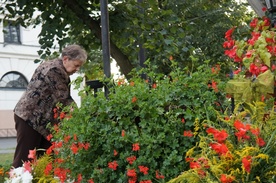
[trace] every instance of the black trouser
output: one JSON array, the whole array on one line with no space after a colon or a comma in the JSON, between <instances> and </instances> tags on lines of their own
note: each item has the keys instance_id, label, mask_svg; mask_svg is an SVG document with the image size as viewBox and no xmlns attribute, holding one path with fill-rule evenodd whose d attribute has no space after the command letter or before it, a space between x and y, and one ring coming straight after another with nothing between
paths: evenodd
<instances>
[{"instance_id":1,"label":"black trouser","mask_svg":"<svg viewBox=\"0 0 276 183\"><path fill-rule=\"evenodd\" d=\"M12 166L15 168L22 166L23 162L30 160L28 157L29 151L29 150L40 149L48 149L51 145L51 143L47 140L39 133L33 129L30 125L26 124L28 123L16 115L14 113L15 127L15 128L17 132L17 145L15 151L14 158ZM44 153L44 151L37 151L37 155L38 157Z\"/></svg>"}]
</instances>

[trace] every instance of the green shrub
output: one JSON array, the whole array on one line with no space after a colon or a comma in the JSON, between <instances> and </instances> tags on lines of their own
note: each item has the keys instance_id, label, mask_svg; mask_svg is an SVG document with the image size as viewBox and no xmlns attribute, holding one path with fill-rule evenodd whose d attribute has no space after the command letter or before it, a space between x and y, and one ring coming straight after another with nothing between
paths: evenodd
<instances>
[{"instance_id":1,"label":"green shrub","mask_svg":"<svg viewBox=\"0 0 276 183\"><path fill-rule=\"evenodd\" d=\"M218 100L220 94L217 90L221 87L215 84L219 83L218 75L211 72L211 68L205 65L192 73L176 68L169 76L154 73L149 70L142 70L151 79L145 80L141 79L140 75L135 76L129 83L117 84L111 88L107 99L103 92L99 92L96 98L90 93L84 97L80 108L73 110L71 119L64 119L58 130L56 127L53 139L55 159L62 159L56 166L64 168L70 175L71 179L80 180L88 180L96 182L140 182L148 180L150 182L165 182L178 175L184 170L188 169L188 165L185 161L185 153L199 141L197 134L201 131L201 124L204 120L209 119L216 118L217 108L223 109L224 99ZM136 160L132 163L128 163L132 157ZM62 146L56 145L62 141Z\"/></svg>"}]
</instances>

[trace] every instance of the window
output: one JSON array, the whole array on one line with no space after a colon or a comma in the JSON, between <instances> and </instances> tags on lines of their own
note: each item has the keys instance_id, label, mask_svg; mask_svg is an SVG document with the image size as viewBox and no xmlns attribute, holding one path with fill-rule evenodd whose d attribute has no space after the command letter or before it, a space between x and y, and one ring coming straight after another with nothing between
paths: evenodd
<instances>
[{"instance_id":1,"label":"window","mask_svg":"<svg viewBox=\"0 0 276 183\"><path fill-rule=\"evenodd\" d=\"M9 88L20 88L22 89L27 87L28 83L27 79L20 73L18 72L13 71L9 72L4 75L3 76L0 80L0 87Z\"/></svg>"},{"instance_id":2,"label":"window","mask_svg":"<svg viewBox=\"0 0 276 183\"><path fill-rule=\"evenodd\" d=\"M20 27L19 25L15 25L15 22L11 21L4 21L4 42L7 43L16 43L21 44L20 37Z\"/></svg>"}]
</instances>

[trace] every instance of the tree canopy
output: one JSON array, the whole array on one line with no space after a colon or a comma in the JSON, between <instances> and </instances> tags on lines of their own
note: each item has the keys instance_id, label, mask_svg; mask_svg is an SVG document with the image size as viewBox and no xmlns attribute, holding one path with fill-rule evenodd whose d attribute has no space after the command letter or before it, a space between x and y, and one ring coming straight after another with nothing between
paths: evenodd
<instances>
[{"instance_id":1,"label":"tree canopy","mask_svg":"<svg viewBox=\"0 0 276 183\"><path fill-rule=\"evenodd\" d=\"M156 71L164 73L170 72L168 65L170 65L170 59L174 59L183 67L187 66L191 68L196 67L204 61L210 60L212 64L223 61L223 52L222 44L224 40L224 33L233 26L238 25L249 20L251 15L247 12L248 4L239 4L234 0L187 0L183 1L175 0L109 0L109 19L110 41L110 50L111 56L117 63L120 68L121 73L130 78L129 74L133 68L140 68L138 55L140 44L145 51L145 56L152 65L156 65ZM6 0L2 9L2 13L5 12L7 18L13 18L18 23L25 27L30 26L42 25L42 29L39 35L39 42L42 46L39 53L43 59L51 53L50 48L57 46L61 48L70 43L76 43L80 44L89 51L101 49L101 25L100 0ZM90 62L101 62L101 59L90 57ZM54 45L55 40L58 44Z\"/></svg>"}]
</instances>

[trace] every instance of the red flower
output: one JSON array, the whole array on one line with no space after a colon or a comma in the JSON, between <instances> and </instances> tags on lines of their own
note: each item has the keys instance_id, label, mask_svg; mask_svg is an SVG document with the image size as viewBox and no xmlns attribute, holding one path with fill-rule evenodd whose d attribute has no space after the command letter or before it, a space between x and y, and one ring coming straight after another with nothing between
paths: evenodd
<instances>
[{"instance_id":1,"label":"red flower","mask_svg":"<svg viewBox=\"0 0 276 183\"><path fill-rule=\"evenodd\" d=\"M57 134L59 131L59 127L56 123L53 127L54 127L54 130Z\"/></svg>"},{"instance_id":2,"label":"red flower","mask_svg":"<svg viewBox=\"0 0 276 183\"><path fill-rule=\"evenodd\" d=\"M65 115L65 113L63 112L61 112L59 117L61 118L59 119L64 119Z\"/></svg>"},{"instance_id":3,"label":"red flower","mask_svg":"<svg viewBox=\"0 0 276 183\"><path fill-rule=\"evenodd\" d=\"M54 147L53 143L46 151L46 154L49 155L51 154L54 148Z\"/></svg>"},{"instance_id":4,"label":"red flower","mask_svg":"<svg viewBox=\"0 0 276 183\"><path fill-rule=\"evenodd\" d=\"M90 143L83 143L85 144L81 143L81 146L86 150L88 150L89 146L90 148Z\"/></svg>"},{"instance_id":5,"label":"red flower","mask_svg":"<svg viewBox=\"0 0 276 183\"><path fill-rule=\"evenodd\" d=\"M260 147L263 147L266 143L261 137L257 137L256 142Z\"/></svg>"},{"instance_id":6,"label":"red flower","mask_svg":"<svg viewBox=\"0 0 276 183\"><path fill-rule=\"evenodd\" d=\"M219 131L219 130L213 128L209 128L205 131L208 133L214 134L213 135L215 140L220 143L224 142L228 136L227 132L224 130Z\"/></svg>"},{"instance_id":7,"label":"red flower","mask_svg":"<svg viewBox=\"0 0 276 183\"><path fill-rule=\"evenodd\" d=\"M78 135L74 134L73 138L76 142L77 140L77 136Z\"/></svg>"},{"instance_id":8,"label":"red flower","mask_svg":"<svg viewBox=\"0 0 276 183\"><path fill-rule=\"evenodd\" d=\"M78 150L78 148L76 144L74 143L72 144L70 149L72 150L73 154L77 154Z\"/></svg>"},{"instance_id":9,"label":"red flower","mask_svg":"<svg viewBox=\"0 0 276 183\"><path fill-rule=\"evenodd\" d=\"M251 156L246 156L248 157L244 157L242 160L243 167L247 173L250 173L251 165Z\"/></svg>"},{"instance_id":10,"label":"red flower","mask_svg":"<svg viewBox=\"0 0 276 183\"><path fill-rule=\"evenodd\" d=\"M226 48L231 48L235 45L235 41L233 40L228 40L230 41L226 41L223 43L223 47Z\"/></svg>"},{"instance_id":11,"label":"red flower","mask_svg":"<svg viewBox=\"0 0 276 183\"><path fill-rule=\"evenodd\" d=\"M135 96L133 97L131 102L134 103L137 101L137 97Z\"/></svg>"},{"instance_id":12,"label":"red flower","mask_svg":"<svg viewBox=\"0 0 276 183\"><path fill-rule=\"evenodd\" d=\"M131 81L130 84L130 86L134 86L135 85L133 81Z\"/></svg>"},{"instance_id":13,"label":"red flower","mask_svg":"<svg viewBox=\"0 0 276 183\"><path fill-rule=\"evenodd\" d=\"M28 162L24 162L23 166L26 172L27 171L31 173L32 170L31 163L30 161L26 161Z\"/></svg>"},{"instance_id":14,"label":"red flower","mask_svg":"<svg viewBox=\"0 0 276 183\"><path fill-rule=\"evenodd\" d=\"M229 150L228 150L227 146L223 143L210 143L211 148L216 151L219 155L226 155Z\"/></svg>"},{"instance_id":15,"label":"red flower","mask_svg":"<svg viewBox=\"0 0 276 183\"><path fill-rule=\"evenodd\" d=\"M127 172L127 176L130 177L136 177L137 175L135 169L128 169Z\"/></svg>"},{"instance_id":16,"label":"red flower","mask_svg":"<svg viewBox=\"0 0 276 183\"><path fill-rule=\"evenodd\" d=\"M239 67L237 70L233 71L233 74L237 74L241 72L241 69Z\"/></svg>"},{"instance_id":17,"label":"red flower","mask_svg":"<svg viewBox=\"0 0 276 183\"><path fill-rule=\"evenodd\" d=\"M93 179L89 179L88 182L89 183L94 183Z\"/></svg>"},{"instance_id":18,"label":"red flower","mask_svg":"<svg viewBox=\"0 0 276 183\"><path fill-rule=\"evenodd\" d=\"M190 162L190 168L193 169L201 168L201 164L200 166L199 162Z\"/></svg>"},{"instance_id":19,"label":"red flower","mask_svg":"<svg viewBox=\"0 0 276 183\"><path fill-rule=\"evenodd\" d=\"M53 137L53 136L54 135L50 134L46 137L49 142Z\"/></svg>"},{"instance_id":20,"label":"red flower","mask_svg":"<svg viewBox=\"0 0 276 183\"><path fill-rule=\"evenodd\" d=\"M202 157L200 159L199 157L197 161L202 165L200 166L203 166L205 168L210 168L210 166L208 164L208 160Z\"/></svg>"},{"instance_id":21,"label":"red flower","mask_svg":"<svg viewBox=\"0 0 276 183\"><path fill-rule=\"evenodd\" d=\"M264 17L263 20L264 21L264 25L262 26L270 26L271 24L270 19L268 17Z\"/></svg>"},{"instance_id":22,"label":"red flower","mask_svg":"<svg viewBox=\"0 0 276 183\"><path fill-rule=\"evenodd\" d=\"M156 178L159 179L164 179L165 178L164 175L160 174L158 170L156 170Z\"/></svg>"},{"instance_id":23,"label":"red flower","mask_svg":"<svg viewBox=\"0 0 276 183\"><path fill-rule=\"evenodd\" d=\"M219 64L217 64L216 67L212 67L211 70L212 73L214 74L218 74L221 69Z\"/></svg>"},{"instance_id":24,"label":"red flower","mask_svg":"<svg viewBox=\"0 0 276 183\"><path fill-rule=\"evenodd\" d=\"M193 136L193 132L192 134L191 130L187 131L184 131L184 134L182 134L186 137L192 137Z\"/></svg>"},{"instance_id":25,"label":"red flower","mask_svg":"<svg viewBox=\"0 0 276 183\"><path fill-rule=\"evenodd\" d=\"M250 23L250 25L249 23L250 27L255 28L257 26L258 22L258 18L254 18Z\"/></svg>"},{"instance_id":26,"label":"red flower","mask_svg":"<svg viewBox=\"0 0 276 183\"><path fill-rule=\"evenodd\" d=\"M71 135L65 135L64 138L64 142L67 143L68 143L71 137L69 136Z\"/></svg>"},{"instance_id":27,"label":"red flower","mask_svg":"<svg viewBox=\"0 0 276 183\"><path fill-rule=\"evenodd\" d=\"M115 149L114 151L114 156L117 156L118 154L118 153Z\"/></svg>"},{"instance_id":28,"label":"red flower","mask_svg":"<svg viewBox=\"0 0 276 183\"><path fill-rule=\"evenodd\" d=\"M253 32L251 33L252 37L252 38L248 40L248 44L250 45L254 45L257 40L258 40L261 35L259 32ZM250 52L255 52L253 50L249 50L251 51L247 51Z\"/></svg>"},{"instance_id":29,"label":"red flower","mask_svg":"<svg viewBox=\"0 0 276 183\"><path fill-rule=\"evenodd\" d=\"M256 135L254 136L259 136L260 132L259 128L253 129L252 127L250 130L252 134Z\"/></svg>"},{"instance_id":30,"label":"red flower","mask_svg":"<svg viewBox=\"0 0 276 183\"><path fill-rule=\"evenodd\" d=\"M237 119L234 123L234 127L239 131L234 134L238 137L238 140L244 139L248 139L250 138L247 134L246 136L246 132L250 129L250 125L248 124L246 124L246 125L241 122L238 120Z\"/></svg>"},{"instance_id":31,"label":"red flower","mask_svg":"<svg viewBox=\"0 0 276 183\"><path fill-rule=\"evenodd\" d=\"M122 130L121 135L123 138L125 136L125 132L126 131Z\"/></svg>"},{"instance_id":32,"label":"red flower","mask_svg":"<svg viewBox=\"0 0 276 183\"><path fill-rule=\"evenodd\" d=\"M232 176L227 175L225 174L221 174L221 175L220 179L221 183L232 183L234 181L234 177Z\"/></svg>"},{"instance_id":33,"label":"red flower","mask_svg":"<svg viewBox=\"0 0 276 183\"><path fill-rule=\"evenodd\" d=\"M225 33L225 37L227 40L231 40L232 38L231 39L232 35L232 34L235 29L235 27L234 27L230 29Z\"/></svg>"},{"instance_id":34,"label":"red flower","mask_svg":"<svg viewBox=\"0 0 276 183\"><path fill-rule=\"evenodd\" d=\"M152 181L150 180L143 180L138 183L152 183Z\"/></svg>"},{"instance_id":35,"label":"red flower","mask_svg":"<svg viewBox=\"0 0 276 183\"><path fill-rule=\"evenodd\" d=\"M217 84L218 83L213 80L212 83L212 87L215 92L218 92Z\"/></svg>"},{"instance_id":36,"label":"red flower","mask_svg":"<svg viewBox=\"0 0 276 183\"><path fill-rule=\"evenodd\" d=\"M139 151L140 149L139 143L135 143L131 146L133 146L132 150L135 151Z\"/></svg>"},{"instance_id":37,"label":"red flower","mask_svg":"<svg viewBox=\"0 0 276 183\"><path fill-rule=\"evenodd\" d=\"M51 173L53 166L52 168L52 163L48 163L45 168L44 171L45 175L49 175Z\"/></svg>"},{"instance_id":38,"label":"red flower","mask_svg":"<svg viewBox=\"0 0 276 183\"><path fill-rule=\"evenodd\" d=\"M118 165L117 161L112 161L114 162L109 162L108 165L109 168L115 170L117 169Z\"/></svg>"},{"instance_id":39,"label":"red flower","mask_svg":"<svg viewBox=\"0 0 276 183\"><path fill-rule=\"evenodd\" d=\"M138 166L139 169L141 173L143 173L145 175L149 174L148 173L149 168L144 166Z\"/></svg>"},{"instance_id":40,"label":"red flower","mask_svg":"<svg viewBox=\"0 0 276 183\"><path fill-rule=\"evenodd\" d=\"M132 177L128 179L128 183L136 183L137 179L137 177Z\"/></svg>"},{"instance_id":41,"label":"red flower","mask_svg":"<svg viewBox=\"0 0 276 183\"><path fill-rule=\"evenodd\" d=\"M183 123L185 123L185 118L182 118L181 121Z\"/></svg>"},{"instance_id":42,"label":"red flower","mask_svg":"<svg viewBox=\"0 0 276 183\"><path fill-rule=\"evenodd\" d=\"M130 164L134 164L132 163L136 160L136 156L131 156L126 158L129 163Z\"/></svg>"},{"instance_id":43,"label":"red flower","mask_svg":"<svg viewBox=\"0 0 276 183\"><path fill-rule=\"evenodd\" d=\"M82 179L82 175L80 174L78 174L77 183L80 183Z\"/></svg>"}]
</instances>

